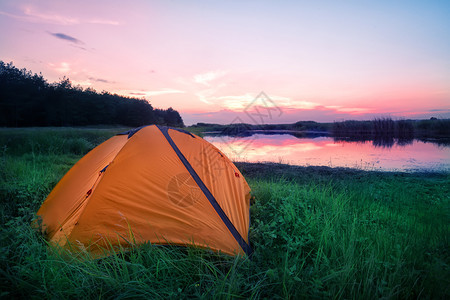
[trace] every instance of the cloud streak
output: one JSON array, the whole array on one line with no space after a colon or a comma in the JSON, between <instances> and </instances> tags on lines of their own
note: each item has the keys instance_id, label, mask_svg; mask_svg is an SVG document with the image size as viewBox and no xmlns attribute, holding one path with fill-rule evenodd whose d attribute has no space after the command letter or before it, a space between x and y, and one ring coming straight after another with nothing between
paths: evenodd
<instances>
[{"instance_id":1,"label":"cloud streak","mask_svg":"<svg viewBox=\"0 0 450 300\"><path fill-rule=\"evenodd\" d=\"M59 39L63 40L79 45L85 45L83 44L85 43L78 39L63 33L57 33L47 32L51 35Z\"/></svg>"},{"instance_id":2,"label":"cloud streak","mask_svg":"<svg viewBox=\"0 0 450 300\"><path fill-rule=\"evenodd\" d=\"M194 82L207 86L210 86L210 83L215 80L226 75L227 72L218 70L220 71L212 71L205 73L198 74L194 76Z\"/></svg>"},{"instance_id":3,"label":"cloud streak","mask_svg":"<svg viewBox=\"0 0 450 300\"><path fill-rule=\"evenodd\" d=\"M91 81L103 83L106 83L110 84L115 83L114 81L110 81L105 79L99 78L89 77L88 79Z\"/></svg>"},{"instance_id":4,"label":"cloud streak","mask_svg":"<svg viewBox=\"0 0 450 300\"><path fill-rule=\"evenodd\" d=\"M61 62L60 64L56 64L50 63L49 66L52 69L60 73L62 73L66 74L70 72L72 70L70 64L67 62Z\"/></svg>"},{"instance_id":5,"label":"cloud streak","mask_svg":"<svg viewBox=\"0 0 450 300\"><path fill-rule=\"evenodd\" d=\"M26 22L35 23L40 23L60 25L69 25L90 24L107 25L111 25L115 26L120 25L120 22L113 20L109 20L96 18L92 19L82 19L74 17L70 17L65 15L48 12L41 12L37 10L31 6L25 6L23 9L22 14L15 14L3 11L0 11L0 15L2 15L22 21Z\"/></svg>"},{"instance_id":6,"label":"cloud streak","mask_svg":"<svg viewBox=\"0 0 450 300\"><path fill-rule=\"evenodd\" d=\"M172 94L185 93L184 91L173 89L161 89L163 90L153 91L145 91L146 96L155 96L167 94Z\"/></svg>"},{"instance_id":7,"label":"cloud streak","mask_svg":"<svg viewBox=\"0 0 450 300\"><path fill-rule=\"evenodd\" d=\"M183 91L175 89L168 88L164 88L164 89L152 91L142 90L122 90L116 91L117 93L122 95L137 96L150 97L163 95L170 94L178 94L185 93L185 91Z\"/></svg>"}]
</instances>

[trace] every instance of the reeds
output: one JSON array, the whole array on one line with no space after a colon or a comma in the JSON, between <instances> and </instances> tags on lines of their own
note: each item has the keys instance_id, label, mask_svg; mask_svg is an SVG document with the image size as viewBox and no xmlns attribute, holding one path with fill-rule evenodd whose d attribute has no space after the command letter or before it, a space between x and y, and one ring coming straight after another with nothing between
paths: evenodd
<instances>
[{"instance_id":1,"label":"reeds","mask_svg":"<svg viewBox=\"0 0 450 300\"><path fill-rule=\"evenodd\" d=\"M374 138L372 137L390 136L388 137L410 136L412 137L414 133L414 127L412 121L402 120L395 121L390 118L377 118L371 121L351 121L335 122L333 125L332 132L333 136L341 137L345 136L354 137L360 136Z\"/></svg>"},{"instance_id":2,"label":"reeds","mask_svg":"<svg viewBox=\"0 0 450 300\"><path fill-rule=\"evenodd\" d=\"M384 117L382 118L376 118L371 121L354 121L352 120L334 123L331 132L333 136L338 137L363 138L373 139L376 138L394 138L406 140L418 137L450 137L450 119L440 119L432 118L428 120L406 120L402 119L398 120L394 120L389 117Z\"/></svg>"}]
</instances>

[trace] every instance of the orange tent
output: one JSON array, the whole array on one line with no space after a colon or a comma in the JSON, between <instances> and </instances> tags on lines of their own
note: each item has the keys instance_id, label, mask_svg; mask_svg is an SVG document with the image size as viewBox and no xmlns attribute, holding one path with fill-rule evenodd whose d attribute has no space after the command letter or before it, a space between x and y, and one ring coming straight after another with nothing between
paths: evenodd
<instances>
[{"instance_id":1,"label":"orange tent","mask_svg":"<svg viewBox=\"0 0 450 300\"><path fill-rule=\"evenodd\" d=\"M194 245L219 251L233 255L251 252L248 241L250 189L243 176L230 160L215 147L200 137L183 130L160 126L153 125L139 128L114 136L91 151L75 164L56 186L43 203L37 214L42 220L42 227L48 239L62 247L79 250L86 249L93 253L101 254L103 250L119 246L124 247L145 242L156 244Z\"/></svg>"}]
</instances>

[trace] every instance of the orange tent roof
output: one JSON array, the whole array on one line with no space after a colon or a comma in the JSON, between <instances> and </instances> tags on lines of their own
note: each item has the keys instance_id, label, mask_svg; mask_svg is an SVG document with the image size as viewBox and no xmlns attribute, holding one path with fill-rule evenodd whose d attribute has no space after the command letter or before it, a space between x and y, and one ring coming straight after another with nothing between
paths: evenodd
<instances>
[{"instance_id":1,"label":"orange tent roof","mask_svg":"<svg viewBox=\"0 0 450 300\"><path fill-rule=\"evenodd\" d=\"M194 245L219 251L233 255L251 252L248 241L250 189L243 176L230 160L215 147L198 136L182 130L153 125L140 128L112 137L91 151L72 167L56 186L43 203L37 214L42 220L43 227L49 240L65 248L87 249L95 253L118 246L124 247L145 242L160 244Z\"/></svg>"}]
</instances>

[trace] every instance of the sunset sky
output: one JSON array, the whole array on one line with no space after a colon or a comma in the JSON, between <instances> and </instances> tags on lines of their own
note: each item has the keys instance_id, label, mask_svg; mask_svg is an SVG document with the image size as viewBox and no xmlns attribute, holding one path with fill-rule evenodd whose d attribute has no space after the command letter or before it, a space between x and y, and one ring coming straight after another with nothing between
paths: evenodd
<instances>
[{"instance_id":1,"label":"sunset sky","mask_svg":"<svg viewBox=\"0 0 450 300\"><path fill-rule=\"evenodd\" d=\"M50 83L67 76L77 86L146 99L156 108L172 107L180 112L186 124L201 122L227 123L239 121L250 123L257 122L244 112L260 107L273 109L261 123L290 123L302 120L333 121L352 119L370 119L376 116L389 116L397 118L450 118L450 1L224 1L128 1L106 0L50 1L0 0L0 60L42 74ZM262 91L268 98L254 100Z\"/></svg>"}]
</instances>

